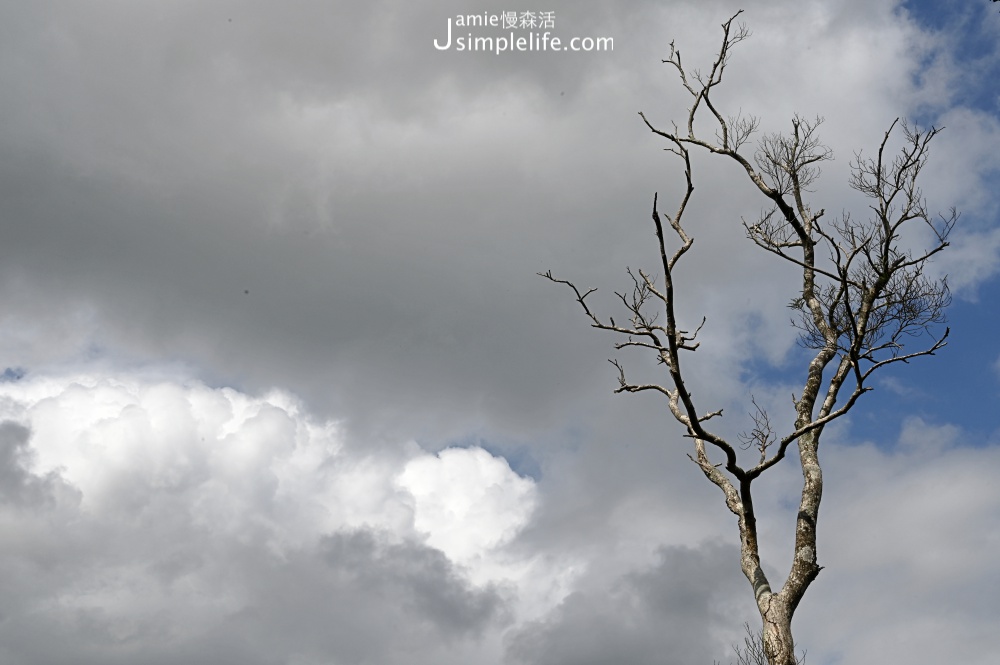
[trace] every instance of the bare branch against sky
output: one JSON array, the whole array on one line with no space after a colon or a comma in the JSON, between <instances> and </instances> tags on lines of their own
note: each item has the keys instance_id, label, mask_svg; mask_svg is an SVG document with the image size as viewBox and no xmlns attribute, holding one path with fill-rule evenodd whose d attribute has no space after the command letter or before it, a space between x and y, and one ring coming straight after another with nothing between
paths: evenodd
<instances>
[{"instance_id":1,"label":"bare branch against sky","mask_svg":"<svg viewBox=\"0 0 1000 665\"><path fill-rule=\"evenodd\" d=\"M641 270L628 272L634 285L630 295L617 293L629 318L625 325L597 316L586 301L597 289L582 291L572 282L554 277L550 271L538 275L568 286L594 328L618 334L616 349L637 348L651 350L669 380L662 383L631 383L618 360L611 361L618 371L618 393L651 391L664 397L671 413L693 444L688 456L723 494L726 507L737 517L741 568L751 587L762 622L762 650L771 665L797 665L791 624L794 612L822 568L817 562L817 534L824 479L819 454L820 435L831 424L850 413L862 395L873 390L868 383L876 370L935 353L946 345L949 329L937 330L951 299L946 278L927 278L930 259L946 247L958 216L954 210L937 220L928 212L921 187L930 143L940 130L921 131L902 123L904 146L894 158L886 150L898 120L892 123L871 159L858 155L851 168L850 186L867 197L872 214L861 222L846 214L829 224L820 221L826 211L812 207L812 188L820 176L819 164L833 159L832 150L820 142L818 130L823 121L793 117L790 133L763 135L751 156L739 150L752 138L760 121L756 116L723 118L716 99L734 48L751 35L738 12L722 25L722 41L707 73L687 69L673 41L665 63L677 70L681 84L691 97L682 131L675 121L672 131L659 130L640 112L644 124L668 143L667 150L679 159L685 185L673 215L660 213L654 194L652 215L659 253L660 280ZM801 388L792 395L793 426L779 440L767 412L751 394L753 430L739 439L757 449L760 458L751 466L740 465L737 447L707 421L723 417L723 409L702 410L688 386L692 376L681 353L698 351L706 317L692 333L682 329L677 305L681 288L674 280L681 259L689 259L694 240L685 227L694 189L691 151L703 151L739 166L769 205L755 223L742 222L747 237L762 250L796 267L793 326L801 331L799 342L810 353L800 361ZM791 445L796 445L803 478L795 529L793 562L784 582L772 588L762 563L752 483L785 459ZM929 242L915 251L906 247L913 235L929 230ZM694 130L697 120L715 128L714 139ZM784 318L784 307L771 315ZM665 219L672 233L665 235Z\"/></svg>"}]
</instances>

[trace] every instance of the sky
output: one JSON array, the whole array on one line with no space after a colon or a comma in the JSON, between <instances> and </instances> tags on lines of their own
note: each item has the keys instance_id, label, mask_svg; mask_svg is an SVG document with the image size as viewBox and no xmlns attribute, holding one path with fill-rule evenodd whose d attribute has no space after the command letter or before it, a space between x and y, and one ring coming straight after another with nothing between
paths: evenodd
<instances>
[{"instance_id":1,"label":"sky","mask_svg":"<svg viewBox=\"0 0 1000 665\"><path fill-rule=\"evenodd\" d=\"M688 98L665 59L673 39L689 68L708 67L725 21L742 6L728 0L511 3L472 0L65 2L0 2L0 658L11 665L238 663L242 665L555 665L727 663L757 609L739 566L736 524L717 491L687 458L691 444L655 396L616 394L615 357L634 375L665 379L647 356L613 350L614 339L592 328L567 290L536 275L547 270L590 288L597 310L616 315L614 291L628 288L627 267L656 266L651 199L677 202L683 173L636 113L663 127L683 118ZM950 344L936 355L885 371L848 417L825 430L818 558L824 569L795 613L795 636L813 664L997 662L1000 430L996 406L1000 390L1000 203L995 185L1000 169L1000 15L992 2L775 1L742 5L752 37L737 46L716 101L728 111L760 116L762 132L788 131L792 116L824 117L821 138L834 152L812 194L818 208L864 216L866 204L847 186L853 156L870 155L896 117L946 129L934 139L922 187L931 210L961 210L951 243L930 268L951 283ZM692 325L707 317L688 380L698 400L724 409L723 432L746 430L751 395L785 423L805 368L785 306L794 295L794 272L756 251L739 226L765 205L733 165L697 154L689 226L696 243L676 275L681 318ZM801 473L790 458L755 484L765 569L774 581L788 570ZM459 26L459 17L550 11L550 37L596 46L591 51L459 51L459 37L504 36L501 28Z\"/></svg>"}]
</instances>

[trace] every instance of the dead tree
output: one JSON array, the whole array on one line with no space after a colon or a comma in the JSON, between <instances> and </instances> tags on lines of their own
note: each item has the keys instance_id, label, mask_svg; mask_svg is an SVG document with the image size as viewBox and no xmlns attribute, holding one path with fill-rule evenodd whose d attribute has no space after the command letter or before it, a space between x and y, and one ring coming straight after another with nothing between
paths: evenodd
<instances>
[{"instance_id":1,"label":"dead tree","mask_svg":"<svg viewBox=\"0 0 1000 665\"><path fill-rule=\"evenodd\" d=\"M821 222L825 211L809 205L810 187L820 174L819 164L833 156L817 137L821 119L793 118L790 134L762 136L749 157L744 150L760 125L756 117L724 117L711 97L721 83L733 46L750 36L744 25L733 25L738 13L724 24L721 46L708 73L688 72L673 44L666 63L678 72L681 85L692 96L684 128L659 129L640 113L649 130L663 139L683 166L686 188L673 215L661 214L655 194L652 213L662 277L629 270L633 292L617 294L629 316L627 325L596 314L587 300L594 290L581 291L574 283L554 277L550 271L539 275L570 287L593 327L619 334L615 349L634 347L651 350L670 378L667 384L632 384L617 359L618 392L652 391L661 394L693 445L689 456L724 495L726 506L737 517L741 549L741 568L751 586L762 621L764 651L770 665L795 665L791 621L797 606L822 567L817 563L817 521L823 486L818 443L826 425L851 410L863 394L871 390L868 379L882 367L933 354L944 346L949 330L937 334L950 298L946 280L927 275L928 260L948 245L947 238L958 216L953 209L948 216L930 217L917 180L928 159L928 146L939 130L921 131L897 120L889 128L873 156L854 155L850 185L868 198L871 214L862 222L846 214L829 223ZM762 250L793 265L802 278L791 307L809 357L800 394L793 395L794 425L780 437L767 413L753 402L753 427L741 442L754 448L753 466L740 466L736 445L711 429L709 421L722 416L722 409L704 410L687 388L682 361L683 352L695 352L704 318L693 332L686 332L676 310L674 269L694 244L684 218L694 190L690 151L700 150L737 165L768 203L768 210L752 223L742 222L747 238ZM791 445L796 445L803 477L790 572L777 590L762 569L759 553L757 523L751 490L754 480L784 460ZM921 250L911 249L918 226L930 240ZM696 118L716 127L712 139L696 130ZM903 148L893 156L889 147L890 138L901 131Z\"/></svg>"}]
</instances>

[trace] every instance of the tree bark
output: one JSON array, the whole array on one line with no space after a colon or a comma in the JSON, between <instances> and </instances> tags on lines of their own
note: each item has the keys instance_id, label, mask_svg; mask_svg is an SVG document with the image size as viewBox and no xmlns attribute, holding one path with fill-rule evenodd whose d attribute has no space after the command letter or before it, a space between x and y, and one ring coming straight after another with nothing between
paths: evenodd
<instances>
[{"instance_id":1,"label":"tree bark","mask_svg":"<svg viewBox=\"0 0 1000 665\"><path fill-rule=\"evenodd\" d=\"M783 602L773 595L768 603L767 610L762 614L763 626L762 636L764 651L770 665L796 665L796 660L794 652L794 643L791 628L792 611L786 602Z\"/></svg>"}]
</instances>

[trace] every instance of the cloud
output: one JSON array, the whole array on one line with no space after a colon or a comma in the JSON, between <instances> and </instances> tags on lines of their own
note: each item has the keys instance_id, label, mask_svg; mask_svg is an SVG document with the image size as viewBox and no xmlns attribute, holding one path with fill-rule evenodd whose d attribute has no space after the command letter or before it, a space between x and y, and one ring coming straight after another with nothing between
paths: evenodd
<instances>
[{"instance_id":1,"label":"cloud","mask_svg":"<svg viewBox=\"0 0 1000 665\"><path fill-rule=\"evenodd\" d=\"M999 525L1000 496L989 476L999 461L997 446L979 440L973 448L960 426L934 424L913 417L904 423L894 452L887 452L869 444L828 450L825 478L824 527L818 547L824 560L832 564L820 576L810 593L814 599L824 598L821 609L806 597L803 616L815 616L799 624L808 626L799 637L813 649L839 657L842 662L862 662L874 654L880 657L932 663L946 657L945 649L957 649L968 662L988 663L993 654L990 646L992 591L998 578L998 568L988 561ZM936 635L954 634L954 643L947 647ZM831 639L831 635L853 635L850 640ZM912 627L933 628L934 636Z\"/></svg>"},{"instance_id":2,"label":"cloud","mask_svg":"<svg viewBox=\"0 0 1000 665\"><path fill-rule=\"evenodd\" d=\"M689 66L703 68L718 44L720 23L740 8L730 0L610 3L552 1L560 36L613 36L613 53L440 53L432 45L450 15L497 11L488 0L368 3L317 1L63 6L41 0L0 8L0 220L0 369L0 492L3 533L0 661L11 662L470 663L677 659L723 660L753 604L732 560L733 518L685 455L691 445L652 396L615 396L612 340L593 330L568 294L534 275L547 269L590 288L595 307L617 317L615 291L629 286L624 269L656 266L649 216L654 191L666 211L679 201L679 165L638 119L639 109L661 127L682 116L687 94L662 59L674 38ZM897 115L948 126L935 143L924 189L932 210L958 205L966 214L937 266L963 298L991 299L997 260L994 190L998 132L989 108L967 104L970 86L993 83L957 56L968 32L932 31L897 2L787 0L749 9L743 16L754 35L735 50L716 98L724 112L761 115L764 131L786 131L793 113L826 116L821 136L835 151L812 198L829 216L868 209L847 184L853 151L872 150ZM991 580L997 566L961 548L990 547L975 535L995 494L977 473L993 465L993 442L969 442L969 413L992 413L991 395L976 393L949 414L929 403L892 447L849 442L847 424L826 429L823 456L830 460L820 556L826 568L795 620L812 658L860 662L913 622L940 642L914 640L908 663L938 662L947 648L971 663L990 651L992 614L973 578ZM701 411L726 410L718 426L728 436L746 429L749 392L783 424L802 358L786 316L796 275L753 248L740 229L764 204L735 166L698 155L689 218L695 245L676 271L682 328L707 318L700 351L684 361ZM757 488L768 574L784 570L800 474L792 461ZM967 578L882 544L883 516L906 548L930 541L932 558L969 565ZM622 352L630 377L663 381L654 359ZM970 467L984 498L978 500L952 460ZM912 381L913 396L928 392L933 376Z\"/></svg>"},{"instance_id":3,"label":"cloud","mask_svg":"<svg viewBox=\"0 0 1000 665\"><path fill-rule=\"evenodd\" d=\"M650 265L648 216L653 191L673 202L679 171L635 115L641 108L657 124L679 116L686 100L661 58L668 34L677 34L692 67L711 55L729 5L635 3L614 10L598 3L555 5L560 32L617 36L616 50L606 54L494 56L436 52L430 45L448 15L488 8L488 3L366 6L302 2L284 10L259 2L193 14L181 4L162 9L153 21L138 6L113 14L60 12L55 20L40 2L8 16L5 63L4 140L11 151L0 178L8 238L1 250L7 364L27 366L104 358L114 363L179 361L194 365L206 380L259 392L275 385L291 387L310 404L368 438L456 439L483 425L524 434L554 425L573 396L566 386L591 386L601 375L574 359L588 356L587 330L570 331L570 308L533 273L546 268L593 285L622 285L624 265ZM920 32L882 3L869 6L790 3L745 14L755 35L735 53L726 82L726 107L763 116L768 131L787 130L792 112L826 115L823 137L838 151L816 198L832 212L851 202L845 171L852 151L871 144L919 91L908 74L919 66ZM682 270L684 316L695 323L707 314L706 338L716 339L714 374L762 349L777 360L794 344L783 319L764 314L787 303L787 271L752 250L738 229L739 217L755 215L763 202L725 164L695 160L697 192L691 216L698 255ZM996 141L971 126L961 144L987 147ZM865 114L851 112L845 99L865 99ZM749 336L746 321L762 322Z\"/></svg>"},{"instance_id":4,"label":"cloud","mask_svg":"<svg viewBox=\"0 0 1000 665\"><path fill-rule=\"evenodd\" d=\"M0 425L0 502L20 508L43 508L68 490L57 474L51 472L43 476L37 476L28 470L32 462L32 451L28 445L30 431L23 426L13 422L7 421Z\"/></svg>"},{"instance_id":5,"label":"cloud","mask_svg":"<svg viewBox=\"0 0 1000 665\"><path fill-rule=\"evenodd\" d=\"M446 553L453 561L467 561L469 557L504 544L512 539L528 520L534 505L535 487L533 481L514 475L503 459L497 459L484 450L449 448L432 457L425 456L410 460L397 479L397 484L413 495L415 501L414 528L428 534L427 544Z\"/></svg>"},{"instance_id":6,"label":"cloud","mask_svg":"<svg viewBox=\"0 0 1000 665\"><path fill-rule=\"evenodd\" d=\"M957 294L974 302L978 301L977 287L1000 272L1000 231L995 228L985 231L959 233L948 249L948 253L938 261L940 271L948 276L950 285Z\"/></svg>"},{"instance_id":7,"label":"cloud","mask_svg":"<svg viewBox=\"0 0 1000 665\"><path fill-rule=\"evenodd\" d=\"M7 571L0 608L3 657L17 663L186 662L211 655L220 662L276 663L401 662L596 663L615 657L637 662L691 662L725 658L743 620L753 621L753 604L732 538L735 528L715 490L687 465L653 464L658 446L608 449L605 460L559 459L564 470L602 493L594 503L546 472L541 486L512 472L505 460L476 447L425 452L411 443L365 450L346 441L335 423L315 419L287 392L255 396L160 374L128 376L30 376L0 385L0 520L7 535L0 557ZM985 580L994 575L989 537L1000 494L987 489L996 446L967 447L961 427L908 420L893 451L831 440L825 448L826 488L819 553L825 569L797 616L798 638L815 656L853 662L914 622L960 637L971 662L978 662L993 623ZM792 541L798 470L785 464L756 492L766 572L779 584ZM905 652L912 662L950 647L910 639ZM855 638L830 642L830 621Z\"/></svg>"},{"instance_id":8,"label":"cloud","mask_svg":"<svg viewBox=\"0 0 1000 665\"><path fill-rule=\"evenodd\" d=\"M709 545L698 548L663 548L658 551L655 565L608 580L598 572L586 579L544 620L528 624L508 637L508 650L514 662L536 665L596 665L609 662L627 662L640 664L709 662L720 653L722 641L716 631L721 626L738 624L739 613L731 602L731 591L740 581L738 549L734 546Z\"/></svg>"},{"instance_id":9,"label":"cloud","mask_svg":"<svg viewBox=\"0 0 1000 665\"><path fill-rule=\"evenodd\" d=\"M521 529L532 508L533 482L513 474L506 462L478 448L452 449L430 456L411 443L370 455L345 446L336 423L313 420L293 396L277 391L258 397L161 376L99 376L27 377L0 385L0 507L9 537L2 553L6 569L23 571L10 581L3 608L4 649L12 662L178 662L216 652L221 662L357 662L375 657L381 662L452 662L486 630L507 624L514 596L501 563L470 573L468 562L486 561ZM462 511L452 523L425 521L443 506L435 497ZM409 652L418 643L422 656Z\"/></svg>"}]
</instances>

